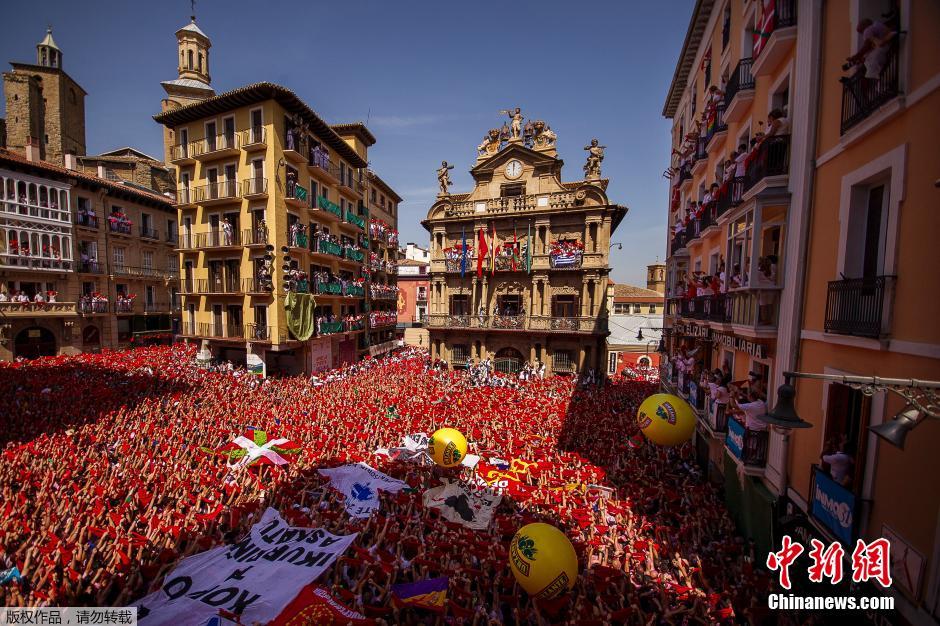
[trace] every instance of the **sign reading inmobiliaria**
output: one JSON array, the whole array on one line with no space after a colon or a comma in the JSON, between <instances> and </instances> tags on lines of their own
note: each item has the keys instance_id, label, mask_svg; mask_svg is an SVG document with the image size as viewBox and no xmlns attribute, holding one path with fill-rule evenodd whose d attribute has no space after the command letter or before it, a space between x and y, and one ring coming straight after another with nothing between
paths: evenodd
<instances>
[{"instance_id":1,"label":"sign reading inmobiliaria","mask_svg":"<svg viewBox=\"0 0 940 626\"><path fill-rule=\"evenodd\" d=\"M222 610L241 615L242 624L267 623L275 619L305 586L312 582L344 552L358 534L334 535L321 528L290 527L275 509L268 507L261 519L239 543L215 548L185 559L165 578L161 589L137 601L139 621L143 626L170 624L177 626L200 626Z\"/></svg>"}]
</instances>

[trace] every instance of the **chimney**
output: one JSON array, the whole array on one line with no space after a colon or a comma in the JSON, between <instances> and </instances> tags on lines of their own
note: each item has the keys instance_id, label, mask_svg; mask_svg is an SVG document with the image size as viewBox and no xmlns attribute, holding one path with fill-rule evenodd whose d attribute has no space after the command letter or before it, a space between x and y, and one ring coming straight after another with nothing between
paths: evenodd
<instances>
[{"instance_id":1,"label":"chimney","mask_svg":"<svg viewBox=\"0 0 940 626\"><path fill-rule=\"evenodd\" d=\"M64 162L65 168L71 170L76 171L80 168L78 168L77 158L74 152L70 151L64 155Z\"/></svg>"},{"instance_id":2,"label":"chimney","mask_svg":"<svg viewBox=\"0 0 940 626\"><path fill-rule=\"evenodd\" d=\"M40 152L37 138L32 137L27 137L27 140L25 148L26 154L26 158L31 162L38 162L40 159Z\"/></svg>"}]
</instances>

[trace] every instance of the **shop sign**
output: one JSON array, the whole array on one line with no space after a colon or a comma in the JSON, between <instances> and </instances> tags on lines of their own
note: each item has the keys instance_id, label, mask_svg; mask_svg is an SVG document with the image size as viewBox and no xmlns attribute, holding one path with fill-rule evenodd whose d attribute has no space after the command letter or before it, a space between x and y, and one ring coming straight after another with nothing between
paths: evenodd
<instances>
[{"instance_id":1,"label":"shop sign","mask_svg":"<svg viewBox=\"0 0 940 626\"><path fill-rule=\"evenodd\" d=\"M727 334L716 334L714 338L718 344L731 349L744 352L754 358L763 359L767 358L767 346L761 343L750 340L745 338Z\"/></svg>"}]
</instances>

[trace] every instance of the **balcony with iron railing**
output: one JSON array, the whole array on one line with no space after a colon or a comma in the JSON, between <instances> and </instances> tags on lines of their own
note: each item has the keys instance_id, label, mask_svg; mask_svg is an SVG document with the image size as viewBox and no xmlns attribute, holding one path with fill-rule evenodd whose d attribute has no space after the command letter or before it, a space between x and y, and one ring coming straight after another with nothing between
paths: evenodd
<instances>
[{"instance_id":1,"label":"balcony with iron railing","mask_svg":"<svg viewBox=\"0 0 940 626\"><path fill-rule=\"evenodd\" d=\"M308 147L309 143L306 137L297 128L288 128L285 132L283 140L283 144L284 156L287 160L297 164L305 164L308 158Z\"/></svg>"},{"instance_id":2,"label":"balcony with iron railing","mask_svg":"<svg viewBox=\"0 0 940 626\"><path fill-rule=\"evenodd\" d=\"M309 208L311 200L307 189L299 184L289 180L285 186L284 200L287 205L296 208Z\"/></svg>"},{"instance_id":3,"label":"balcony with iron railing","mask_svg":"<svg viewBox=\"0 0 940 626\"><path fill-rule=\"evenodd\" d=\"M827 333L873 338L880 338L890 333L890 315L896 276L873 276L856 279L845 279L829 282L828 287L824 328Z\"/></svg>"},{"instance_id":4,"label":"balcony with iron railing","mask_svg":"<svg viewBox=\"0 0 940 626\"><path fill-rule=\"evenodd\" d=\"M762 468L766 465L769 440L769 432L765 430L756 430L748 429L738 418L727 416L727 430L725 445L730 454L741 462L745 467L756 468Z\"/></svg>"},{"instance_id":5,"label":"balcony with iron railing","mask_svg":"<svg viewBox=\"0 0 940 626\"><path fill-rule=\"evenodd\" d=\"M191 143L191 148L193 155L196 160L205 161L228 156L234 156L238 154L239 150L239 136L236 132L219 134L195 141Z\"/></svg>"},{"instance_id":6,"label":"balcony with iron railing","mask_svg":"<svg viewBox=\"0 0 940 626\"><path fill-rule=\"evenodd\" d=\"M323 212L324 216L334 219L342 220L343 214L341 207L335 203L322 196L317 197L316 208Z\"/></svg>"},{"instance_id":7,"label":"balcony with iron railing","mask_svg":"<svg viewBox=\"0 0 940 626\"><path fill-rule=\"evenodd\" d=\"M741 122L754 98L755 90L755 79L751 72L752 64L752 58L741 58L737 65L729 78L725 91L724 98L726 104L724 119L726 123Z\"/></svg>"},{"instance_id":8,"label":"balcony with iron railing","mask_svg":"<svg viewBox=\"0 0 940 626\"><path fill-rule=\"evenodd\" d=\"M131 266L117 263L113 263L111 267L112 274L116 276L126 276L144 279L163 280L169 280L178 279L180 270L168 268L162 269L149 266Z\"/></svg>"},{"instance_id":9,"label":"balcony with iron railing","mask_svg":"<svg viewBox=\"0 0 940 626\"><path fill-rule=\"evenodd\" d=\"M83 214L79 213L76 217L76 223L77 225L85 228L96 229L99 227L99 221L96 215Z\"/></svg>"},{"instance_id":10,"label":"balcony with iron railing","mask_svg":"<svg viewBox=\"0 0 940 626\"><path fill-rule=\"evenodd\" d=\"M765 187L774 186L786 186L786 181L776 177L781 177L789 175L790 141L790 135L778 135L765 137L751 159L747 163L743 191L745 195L763 182Z\"/></svg>"},{"instance_id":11,"label":"balcony with iron railing","mask_svg":"<svg viewBox=\"0 0 940 626\"><path fill-rule=\"evenodd\" d=\"M345 214L344 221L357 227L361 229L365 230L366 224L365 220L361 217L357 215L352 211L347 208Z\"/></svg>"},{"instance_id":12,"label":"balcony with iron railing","mask_svg":"<svg viewBox=\"0 0 940 626\"><path fill-rule=\"evenodd\" d=\"M122 314L128 314L135 313L136 308L136 298L124 297L119 294L113 306L115 313Z\"/></svg>"},{"instance_id":13,"label":"balcony with iron railing","mask_svg":"<svg viewBox=\"0 0 940 626\"><path fill-rule=\"evenodd\" d=\"M242 291L247 294L258 295L256 294L269 295L273 292L273 282L269 280L265 280L256 278L244 278L242 281Z\"/></svg>"},{"instance_id":14,"label":"balcony with iron railing","mask_svg":"<svg viewBox=\"0 0 940 626\"><path fill-rule=\"evenodd\" d=\"M241 286L239 277L235 276L218 276L207 279L195 279L195 293L204 294L237 294L241 293Z\"/></svg>"},{"instance_id":15,"label":"balcony with iron railing","mask_svg":"<svg viewBox=\"0 0 940 626\"><path fill-rule=\"evenodd\" d=\"M108 312L110 303L105 299L93 297L89 295L90 296L83 296L78 305L78 312L84 315L104 314Z\"/></svg>"},{"instance_id":16,"label":"balcony with iron railing","mask_svg":"<svg viewBox=\"0 0 940 626\"><path fill-rule=\"evenodd\" d=\"M674 233L670 243L670 255L676 255L681 251L686 250L686 234L685 229L681 230L681 231Z\"/></svg>"},{"instance_id":17,"label":"balcony with iron railing","mask_svg":"<svg viewBox=\"0 0 940 626\"><path fill-rule=\"evenodd\" d=\"M365 256L363 252L355 247L350 245L348 245L343 248L343 258L346 260L358 263L362 263Z\"/></svg>"},{"instance_id":18,"label":"balcony with iron railing","mask_svg":"<svg viewBox=\"0 0 940 626\"><path fill-rule=\"evenodd\" d=\"M254 324L248 324L244 326L244 338L249 341L266 342L271 342L276 337L279 343L283 343L287 341L287 330L269 326Z\"/></svg>"},{"instance_id":19,"label":"balcony with iron railing","mask_svg":"<svg viewBox=\"0 0 940 626\"><path fill-rule=\"evenodd\" d=\"M761 31L753 41L752 56L753 60L752 71L754 76L770 75L774 71L795 43L797 34L797 0L776 0L773 4L773 11L768 25L760 29Z\"/></svg>"},{"instance_id":20,"label":"balcony with iron railing","mask_svg":"<svg viewBox=\"0 0 940 626\"><path fill-rule=\"evenodd\" d=\"M243 229L241 232L241 241L243 246L263 246L269 244L269 232L266 226L259 225L251 229Z\"/></svg>"},{"instance_id":21,"label":"balcony with iron railing","mask_svg":"<svg viewBox=\"0 0 940 626\"><path fill-rule=\"evenodd\" d=\"M864 63L856 66L851 76L841 78L842 86L841 116L840 133L843 135L870 116L881 107L895 98L900 94L899 81L899 47L896 40L888 44L887 59L877 78L867 78ZM869 54L878 54L877 49Z\"/></svg>"},{"instance_id":22,"label":"balcony with iron railing","mask_svg":"<svg viewBox=\"0 0 940 626\"><path fill-rule=\"evenodd\" d=\"M708 162L708 152L707 148L708 142L706 137L700 137L696 142L695 152L694 153L691 172L693 176L698 175L706 169Z\"/></svg>"},{"instance_id":23,"label":"balcony with iron railing","mask_svg":"<svg viewBox=\"0 0 940 626\"><path fill-rule=\"evenodd\" d=\"M427 325L431 328L460 328L498 330L530 331L567 333L607 333L607 320L603 318L587 317L564 317L533 315L474 315L444 314L428 314L427 319Z\"/></svg>"},{"instance_id":24,"label":"balcony with iron railing","mask_svg":"<svg viewBox=\"0 0 940 626\"><path fill-rule=\"evenodd\" d=\"M718 149L728 130L727 123L724 116L726 107L725 102L720 102L714 108L712 113L706 122L706 132L704 137L706 144L706 150L710 153Z\"/></svg>"},{"instance_id":25,"label":"balcony with iron railing","mask_svg":"<svg viewBox=\"0 0 940 626\"><path fill-rule=\"evenodd\" d=\"M140 225L140 236L144 238L153 239L159 239L159 235L157 230L150 226Z\"/></svg>"},{"instance_id":26,"label":"balcony with iron railing","mask_svg":"<svg viewBox=\"0 0 940 626\"><path fill-rule=\"evenodd\" d=\"M722 183L715 204L715 217L716 221L731 209L741 204L743 198L745 182L745 177L733 177Z\"/></svg>"},{"instance_id":27,"label":"balcony with iron railing","mask_svg":"<svg viewBox=\"0 0 940 626\"><path fill-rule=\"evenodd\" d=\"M262 126L256 126L248 129L242 132L241 141L241 146L243 150L247 151L264 150L267 146L266 129Z\"/></svg>"},{"instance_id":28,"label":"balcony with iron railing","mask_svg":"<svg viewBox=\"0 0 940 626\"><path fill-rule=\"evenodd\" d=\"M715 435L727 433L728 423L727 405L716 402L710 398L707 401L707 407L704 418L711 433Z\"/></svg>"},{"instance_id":29,"label":"balcony with iron railing","mask_svg":"<svg viewBox=\"0 0 940 626\"><path fill-rule=\"evenodd\" d=\"M185 165L195 163L195 158L190 142L181 144L172 145L170 149L170 162L175 165Z\"/></svg>"},{"instance_id":30,"label":"balcony with iron railing","mask_svg":"<svg viewBox=\"0 0 940 626\"><path fill-rule=\"evenodd\" d=\"M344 322L340 321L321 321L323 320L317 322L317 335L328 335L341 333L345 332Z\"/></svg>"},{"instance_id":31,"label":"balcony with iron railing","mask_svg":"<svg viewBox=\"0 0 940 626\"><path fill-rule=\"evenodd\" d=\"M241 199L241 187L237 180L225 180L190 188L185 188L178 190L177 199L177 205L204 204L220 204Z\"/></svg>"},{"instance_id":32,"label":"balcony with iron railing","mask_svg":"<svg viewBox=\"0 0 940 626\"><path fill-rule=\"evenodd\" d=\"M340 258L343 258L343 251L344 249L342 245L324 237L312 237L310 244L310 248L311 252L328 255Z\"/></svg>"},{"instance_id":33,"label":"balcony with iron railing","mask_svg":"<svg viewBox=\"0 0 940 626\"><path fill-rule=\"evenodd\" d=\"M203 337L221 339L244 339L244 326L240 324L227 324L212 322L201 322L197 324L197 335Z\"/></svg>"},{"instance_id":34,"label":"balcony with iron railing","mask_svg":"<svg viewBox=\"0 0 940 626\"><path fill-rule=\"evenodd\" d=\"M103 264L96 260L86 260L84 261L80 261L77 267L77 271L80 273L102 274L104 270Z\"/></svg>"},{"instance_id":35,"label":"balcony with iron railing","mask_svg":"<svg viewBox=\"0 0 940 626\"><path fill-rule=\"evenodd\" d=\"M677 180L676 185L681 187L686 183L691 183L693 177L692 172L692 163L687 163L679 167Z\"/></svg>"},{"instance_id":36,"label":"balcony with iron railing","mask_svg":"<svg viewBox=\"0 0 940 626\"><path fill-rule=\"evenodd\" d=\"M132 223L128 220L124 218L119 218L112 215L108 219L109 230L111 233L130 236L133 234L132 227Z\"/></svg>"},{"instance_id":37,"label":"balcony with iron railing","mask_svg":"<svg viewBox=\"0 0 940 626\"><path fill-rule=\"evenodd\" d=\"M267 196L268 192L267 178L261 177L247 178L243 182L243 194L245 198L255 199L259 199Z\"/></svg>"}]
</instances>

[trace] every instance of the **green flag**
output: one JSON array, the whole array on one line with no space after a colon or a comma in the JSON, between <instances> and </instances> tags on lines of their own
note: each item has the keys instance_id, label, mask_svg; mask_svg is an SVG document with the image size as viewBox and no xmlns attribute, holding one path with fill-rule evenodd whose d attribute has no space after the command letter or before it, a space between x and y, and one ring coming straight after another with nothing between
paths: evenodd
<instances>
[{"instance_id":1,"label":"green flag","mask_svg":"<svg viewBox=\"0 0 940 626\"><path fill-rule=\"evenodd\" d=\"M527 237L526 242L527 246L526 251L526 271L531 274L532 258L532 252L531 229L531 221L528 226Z\"/></svg>"}]
</instances>

